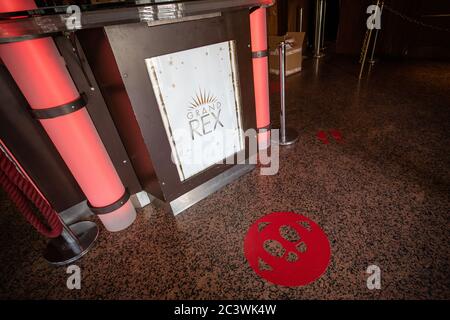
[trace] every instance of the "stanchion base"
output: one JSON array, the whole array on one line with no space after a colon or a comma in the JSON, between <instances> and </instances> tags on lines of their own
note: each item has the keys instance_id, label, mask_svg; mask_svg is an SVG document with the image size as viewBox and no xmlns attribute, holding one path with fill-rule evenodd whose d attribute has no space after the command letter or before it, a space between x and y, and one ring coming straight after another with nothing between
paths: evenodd
<instances>
[{"instance_id":1,"label":"stanchion base","mask_svg":"<svg viewBox=\"0 0 450 320\"><path fill-rule=\"evenodd\" d=\"M282 141L281 133L281 129L280 132L280 138L279 136L280 141L278 142L280 146L285 146L294 144L298 140L299 136L296 130L292 128L288 127L286 129L285 141Z\"/></svg>"},{"instance_id":2,"label":"stanchion base","mask_svg":"<svg viewBox=\"0 0 450 320\"><path fill-rule=\"evenodd\" d=\"M61 236L50 240L44 253L44 258L51 264L59 266L69 264L79 259L87 253L92 247L98 235L99 231L97 226L94 222L88 221L83 221L71 225L70 228L73 233L78 239L78 246L70 246L65 239Z\"/></svg>"}]
</instances>

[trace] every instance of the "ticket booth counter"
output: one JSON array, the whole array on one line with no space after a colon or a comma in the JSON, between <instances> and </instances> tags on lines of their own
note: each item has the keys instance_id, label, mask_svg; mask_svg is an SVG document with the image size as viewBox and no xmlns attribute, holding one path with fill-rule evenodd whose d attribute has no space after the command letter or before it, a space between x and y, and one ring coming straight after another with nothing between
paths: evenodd
<instances>
[{"instance_id":1,"label":"ticket booth counter","mask_svg":"<svg viewBox=\"0 0 450 320\"><path fill-rule=\"evenodd\" d=\"M86 5L78 7L81 20L71 20L78 11L66 7L44 8L20 13L28 18L12 19L1 24L0 43L7 43L51 35L77 88L87 102L86 108L121 180L131 194L144 190L173 212L177 214L254 168L249 158L254 158L256 150L248 147L248 129L254 129L254 139L259 128L268 128L269 123L262 125L258 119L258 87L254 84L254 60L267 57L265 53L252 47L251 14L254 10L271 4L270 0L198 1L133 1L103 5ZM18 154L24 154L33 147L32 130L22 130L26 144L17 146L17 139L10 139L11 132L2 132L2 141ZM24 120L19 116L8 124L8 130L12 130ZM71 175L62 165L60 175ZM73 201L77 198L78 188L73 188ZM26 104L18 96L14 104ZM30 171L39 170L35 161ZM43 178L41 174L36 182L38 186ZM12 99L20 93L8 95ZM7 112L3 106L0 112Z\"/></svg>"}]
</instances>

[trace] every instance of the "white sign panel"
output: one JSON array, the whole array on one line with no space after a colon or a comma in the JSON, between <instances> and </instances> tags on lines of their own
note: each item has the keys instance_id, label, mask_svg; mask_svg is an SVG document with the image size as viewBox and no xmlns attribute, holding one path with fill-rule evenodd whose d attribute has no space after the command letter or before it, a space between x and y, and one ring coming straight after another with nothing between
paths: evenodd
<instances>
[{"instance_id":1,"label":"white sign panel","mask_svg":"<svg viewBox=\"0 0 450 320\"><path fill-rule=\"evenodd\" d=\"M229 41L151 58L145 60L153 88L164 124L172 149L172 158L177 167L181 182L242 150L244 146L243 134L241 129L240 98L237 69L235 58L235 47L233 41Z\"/></svg>"}]
</instances>

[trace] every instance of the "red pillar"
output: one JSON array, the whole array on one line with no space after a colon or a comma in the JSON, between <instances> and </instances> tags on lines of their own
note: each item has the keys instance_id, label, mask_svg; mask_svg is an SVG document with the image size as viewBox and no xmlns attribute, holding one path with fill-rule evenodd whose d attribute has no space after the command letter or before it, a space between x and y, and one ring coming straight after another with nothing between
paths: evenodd
<instances>
[{"instance_id":1,"label":"red pillar","mask_svg":"<svg viewBox=\"0 0 450 320\"><path fill-rule=\"evenodd\" d=\"M254 86L255 96L257 129L259 130L258 139L258 144L261 150L267 148L270 144L270 121L269 98L268 60L267 32L266 19L266 7L261 7L250 13L251 43L253 62Z\"/></svg>"},{"instance_id":2,"label":"red pillar","mask_svg":"<svg viewBox=\"0 0 450 320\"><path fill-rule=\"evenodd\" d=\"M74 112L55 116L48 116L49 108L55 110L59 107L73 103L80 98L80 94L76 88L52 39L48 37L0 45L0 56L33 110L41 112L40 121L49 136L85 194L94 212L99 213L99 217L108 231L118 231L126 228L134 221L136 213L130 201L126 196L125 189L112 163L89 115L84 105ZM33 0L15 0L13 1L0 1L0 12L7 12L25 10L36 8Z\"/></svg>"}]
</instances>

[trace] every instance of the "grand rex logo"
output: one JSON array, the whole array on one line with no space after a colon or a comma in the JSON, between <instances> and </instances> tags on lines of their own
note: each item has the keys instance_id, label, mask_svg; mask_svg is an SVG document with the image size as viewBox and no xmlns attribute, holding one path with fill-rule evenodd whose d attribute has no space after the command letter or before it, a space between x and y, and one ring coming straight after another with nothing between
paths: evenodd
<instances>
[{"instance_id":1,"label":"grand rex logo","mask_svg":"<svg viewBox=\"0 0 450 320\"><path fill-rule=\"evenodd\" d=\"M203 91L200 89L191 100L186 117L189 123L191 138L193 141L197 137L201 137L210 134L219 128L224 126L220 119L222 105L220 101L208 91L209 92Z\"/></svg>"}]
</instances>

